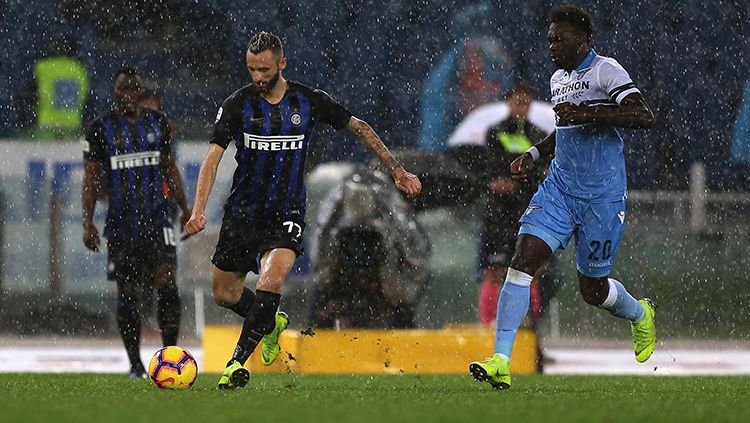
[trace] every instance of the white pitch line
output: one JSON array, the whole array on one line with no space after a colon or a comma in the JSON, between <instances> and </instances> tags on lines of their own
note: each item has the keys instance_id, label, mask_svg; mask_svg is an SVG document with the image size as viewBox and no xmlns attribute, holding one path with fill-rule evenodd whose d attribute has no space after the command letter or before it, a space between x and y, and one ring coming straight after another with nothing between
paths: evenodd
<instances>
[{"instance_id":1,"label":"white pitch line","mask_svg":"<svg viewBox=\"0 0 750 423\"><path fill-rule=\"evenodd\" d=\"M750 374L750 350L708 350L704 349L694 350L681 349L677 350L657 350L646 363L637 363L632 350L616 349L550 349L544 352L553 361L545 366L545 374L595 374L618 375L744 375Z\"/></svg>"},{"instance_id":2,"label":"white pitch line","mask_svg":"<svg viewBox=\"0 0 750 423\"><path fill-rule=\"evenodd\" d=\"M108 346L100 347L52 347L0 347L0 373L25 373L29 372L38 373L119 373L126 374L129 369L129 363L123 347ZM141 356L143 363L147 366L156 349L142 347ZM189 349L197 360L199 369L202 369L202 349Z\"/></svg>"}]
</instances>

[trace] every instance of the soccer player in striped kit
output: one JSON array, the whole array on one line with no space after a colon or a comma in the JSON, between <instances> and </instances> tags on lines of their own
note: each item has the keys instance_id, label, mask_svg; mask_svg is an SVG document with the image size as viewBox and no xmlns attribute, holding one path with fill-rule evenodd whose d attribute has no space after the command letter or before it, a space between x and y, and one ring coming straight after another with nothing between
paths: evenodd
<instances>
[{"instance_id":1,"label":"soccer player in striped kit","mask_svg":"<svg viewBox=\"0 0 750 423\"><path fill-rule=\"evenodd\" d=\"M237 164L230 193L224 207L224 216L215 253L212 259L212 289L215 303L232 310L244 318L242 331L233 354L218 384L220 390L246 386L250 373L243 366L262 339L263 343L260 356L261 364L270 365L279 354L278 337L290 322L286 314L277 311L284 282L302 248L306 195L303 172L307 148L318 139L314 130L322 123L352 132L387 168L399 189L410 196L421 192L421 183L416 176L407 172L394 158L378 136L367 123L355 117L326 93L286 79L281 75L287 64L280 38L268 32L259 32L250 39L246 53L246 64L253 83L240 89L227 98L219 109L207 155L201 166L192 214L186 228L188 235L204 230L206 224L205 209L220 160L229 144L234 144ZM251 271L259 275L255 292L244 285L246 274Z\"/></svg>"},{"instance_id":2,"label":"soccer player in striped kit","mask_svg":"<svg viewBox=\"0 0 750 423\"><path fill-rule=\"evenodd\" d=\"M176 282L176 238L168 201L165 197L164 181L182 212L180 223L184 226L190 215L181 176L172 155L172 138L168 120L162 113L141 107L139 103L143 92L143 81L135 68L124 67L116 72L113 85L114 108L93 120L86 129L84 140L84 172L82 193L83 215L83 240L86 247L93 251L100 251L100 235L92 220L98 195L103 185L109 200L104 235L107 239L108 261L108 273L117 282L117 323L131 366L129 376L133 378L147 377L139 352L141 317L139 311L139 297L144 284L153 284L157 293L157 317L162 334L163 345L177 345L181 308Z\"/></svg>"},{"instance_id":3,"label":"soccer player in striped kit","mask_svg":"<svg viewBox=\"0 0 750 423\"><path fill-rule=\"evenodd\" d=\"M549 175L541 185L521 218L517 243L498 302L494 356L483 361L470 363L469 370L476 380L488 382L493 388L506 389L511 385L510 357L517 330L529 306L529 287L533 276L557 249L565 249L572 237L576 248L579 291L585 301L631 323L635 357L639 363L646 361L652 355L656 342L654 317L656 309L650 299L635 299L618 280L608 277L624 232L626 213L627 184L621 128L650 128L654 122L653 114L640 92L622 66L614 59L599 55L590 47L593 31L591 14L576 6L564 5L551 10L548 40L551 57L558 69L551 77L550 88L556 119L556 130L532 147L511 163L511 173L515 179L524 180L533 164L539 157L554 154Z\"/></svg>"}]
</instances>

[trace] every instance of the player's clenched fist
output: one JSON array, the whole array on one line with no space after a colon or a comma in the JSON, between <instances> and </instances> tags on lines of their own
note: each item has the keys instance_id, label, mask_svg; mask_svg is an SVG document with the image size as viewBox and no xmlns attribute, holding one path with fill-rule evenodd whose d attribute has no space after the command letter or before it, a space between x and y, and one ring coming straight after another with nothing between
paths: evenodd
<instances>
[{"instance_id":1,"label":"player's clenched fist","mask_svg":"<svg viewBox=\"0 0 750 423\"><path fill-rule=\"evenodd\" d=\"M207 221L205 217L202 213L199 214L193 213L185 226L185 230L188 235L193 235L201 231L206 227Z\"/></svg>"},{"instance_id":2,"label":"player's clenched fist","mask_svg":"<svg viewBox=\"0 0 750 423\"><path fill-rule=\"evenodd\" d=\"M99 233L96 227L92 224L84 224L83 229L83 240L85 245L89 250L98 252L100 247L100 240Z\"/></svg>"},{"instance_id":3,"label":"player's clenched fist","mask_svg":"<svg viewBox=\"0 0 750 423\"><path fill-rule=\"evenodd\" d=\"M395 173L394 178L395 183L398 189L410 196L418 195L421 191L422 187L421 183L419 179L416 175L409 173L402 169L401 169Z\"/></svg>"}]
</instances>

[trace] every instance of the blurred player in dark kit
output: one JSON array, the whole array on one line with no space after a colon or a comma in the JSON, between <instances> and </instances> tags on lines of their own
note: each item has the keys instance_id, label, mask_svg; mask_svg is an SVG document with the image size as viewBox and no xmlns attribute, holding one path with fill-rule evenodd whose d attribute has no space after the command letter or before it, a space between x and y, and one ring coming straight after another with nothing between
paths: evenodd
<instances>
[{"instance_id":1,"label":"blurred player in dark kit","mask_svg":"<svg viewBox=\"0 0 750 423\"><path fill-rule=\"evenodd\" d=\"M143 81L136 69L125 67L116 72L113 85L114 108L93 120L87 127L84 140L84 171L82 195L83 213L83 240L86 247L93 251L100 251L100 236L93 219L97 196L101 188L107 191L108 203L104 235L107 239L109 272L118 286L117 322L131 366L129 377L139 378L147 375L140 357L141 318L139 308L139 296L145 284L153 284L157 293L157 317L162 334L163 345L176 345L178 336L181 308L176 282L176 236L169 201L166 197L164 187L165 182L173 199L178 205L182 213L180 220L181 226L187 222L190 213L180 173L173 158L171 132L168 120L162 113L142 107L140 101L143 94Z\"/></svg>"}]
</instances>

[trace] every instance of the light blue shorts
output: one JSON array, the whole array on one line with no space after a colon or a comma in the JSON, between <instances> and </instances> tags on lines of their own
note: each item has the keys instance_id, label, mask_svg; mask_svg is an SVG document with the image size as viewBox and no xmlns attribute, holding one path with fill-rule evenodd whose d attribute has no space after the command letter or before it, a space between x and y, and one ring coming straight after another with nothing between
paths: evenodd
<instances>
[{"instance_id":1,"label":"light blue shorts","mask_svg":"<svg viewBox=\"0 0 750 423\"><path fill-rule=\"evenodd\" d=\"M532 198L527 209L521 218L519 234L533 235L545 241L553 252L558 249L565 249L573 235L576 244L577 268L580 273L590 277L603 277L609 274L624 232L626 211L626 199L608 203L593 203L581 200L563 193L548 178L539 188L537 192Z\"/></svg>"}]
</instances>

